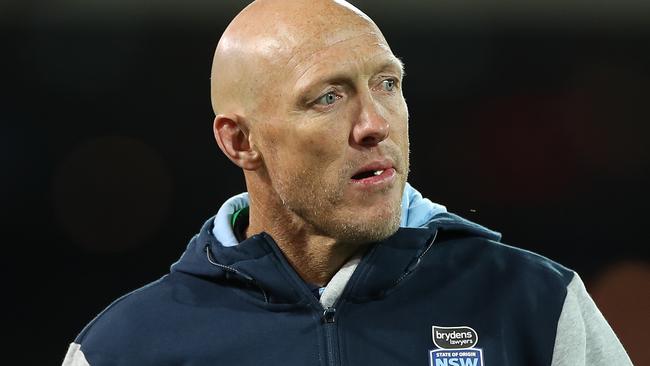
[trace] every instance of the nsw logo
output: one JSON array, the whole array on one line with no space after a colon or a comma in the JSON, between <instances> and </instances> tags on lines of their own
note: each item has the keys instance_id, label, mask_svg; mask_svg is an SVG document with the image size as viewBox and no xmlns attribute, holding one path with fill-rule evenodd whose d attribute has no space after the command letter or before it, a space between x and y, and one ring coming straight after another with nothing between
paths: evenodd
<instances>
[{"instance_id":1,"label":"nsw logo","mask_svg":"<svg viewBox=\"0 0 650 366\"><path fill-rule=\"evenodd\" d=\"M483 366L483 358L481 349L467 348L469 349L451 350L439 349L430 351L430 366Z\"/></svg>"},{"instance_id":2,"label":"nsw logo","mask_svg":"<svg viewBox=\"0 0 650 366\"><path fill-rule=\"evenodd\" d=\"M475 348L478 342L478 333L470 327L465 326L453 327L448 327L432 326L432 334L433 342L439 349L429 350L430 366L484 366L482 349Z\"/></svg>"}]
</instances>

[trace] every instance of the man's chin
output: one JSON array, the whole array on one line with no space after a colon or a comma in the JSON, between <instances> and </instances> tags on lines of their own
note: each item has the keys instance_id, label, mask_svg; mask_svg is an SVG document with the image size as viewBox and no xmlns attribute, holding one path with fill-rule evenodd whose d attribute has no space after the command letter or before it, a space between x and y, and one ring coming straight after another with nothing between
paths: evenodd
<instances>
[{"instance_id":1,"label":"man's chin","mask_svg":"<svg viewBox=\"0 0 650 366\"><path fill-rule=\"evenodd\" d=\"M399 229L399 218L388 221L376 221L369 223L364 223L348 224L343 226L336 236L338 241L356 244L364 244L381 241L393 235Z\"/></svg>"},{"instance_id":2,"label":"man's chin","mask_svg":"<svg viewBox=\"0 0 650 366\"><path fill-rule=\"evenodd\" d=\"M381 241L391 236L398 230L401 219L401 200L387 205L369 205L365 207L355 209L353 215L348 216L348 220L337 227L341 228L339 235L340 240L355 243L365 243Z\"/></svg>"}]
</instances>

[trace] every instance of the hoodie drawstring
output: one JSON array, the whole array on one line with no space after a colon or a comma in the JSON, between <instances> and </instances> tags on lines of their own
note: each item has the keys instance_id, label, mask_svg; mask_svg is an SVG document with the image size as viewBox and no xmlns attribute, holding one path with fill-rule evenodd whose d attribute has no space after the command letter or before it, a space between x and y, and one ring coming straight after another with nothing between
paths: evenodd
<instances>
[{"instance_id":1,"label":"hoodie drawstring","mask_svg":"<svg viewBox=\"0 0 650 366\"><path fill-rule=\"evenodd\" d=\"M269 303L269 299L266 292L262 286L252 277L230 266L225 265L218 263L213 259L211 251L207 243L204 248L205 250L207 259L209 263L225 271L233 274L243 279L245 283L257 287L261 292L263 296L266 303Z\"/></svg>"},{"instance_id":2,"label":"hoodie drawstring","mask_svg":"<svg viewBox=\"0 0 650 366\"><path fill-rule=\"evenodd\" d=\"M384 294L388 291L395 287L414 271L420 263L422 258L423 258L433 245L437 237L438 231L437 229L432 235L426 247L418 254L414 258L406 267L403 274L395 281L391 287L381 292Z\"/></svg>"}]
</instances>

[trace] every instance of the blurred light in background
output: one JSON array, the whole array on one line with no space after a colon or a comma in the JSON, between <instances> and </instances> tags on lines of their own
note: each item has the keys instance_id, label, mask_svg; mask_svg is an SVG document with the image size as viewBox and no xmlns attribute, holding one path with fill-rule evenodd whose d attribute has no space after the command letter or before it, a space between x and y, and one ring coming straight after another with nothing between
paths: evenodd
<instances>
[{"instance_id":1,"label":"blurred light in background","mask_svg":"<svg viewBox=\"0 0 650 366\"><path fill-rule=\"evenodd\" d=\"M136 246L143 244L144 240L158 231L169 210L171 198L171 177L164 162L158 153L140 141L126 137L104 137L88 141L75 148L59 165L55 174L53 184L53 201L57 218L67 233L75 243L91 251L110 252L129 250Z\"/></svg>"}]
</instances>

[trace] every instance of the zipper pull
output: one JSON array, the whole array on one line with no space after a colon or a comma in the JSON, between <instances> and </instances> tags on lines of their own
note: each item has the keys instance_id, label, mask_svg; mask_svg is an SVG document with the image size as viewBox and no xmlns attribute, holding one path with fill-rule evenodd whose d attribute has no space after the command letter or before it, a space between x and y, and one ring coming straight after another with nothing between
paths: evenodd
<instances>
[{"instance_id":1,"label":"zipper pull","mask_svg":"<svg viewBox=\"0 0 650 366\"><path fill-rule=\"evenodd\" d=\"M325 309L323 313L322 318L323 323L334 323L335 321L335 317L336 309L333 307L329 307Z\"/></svg>"}]
</instances>

